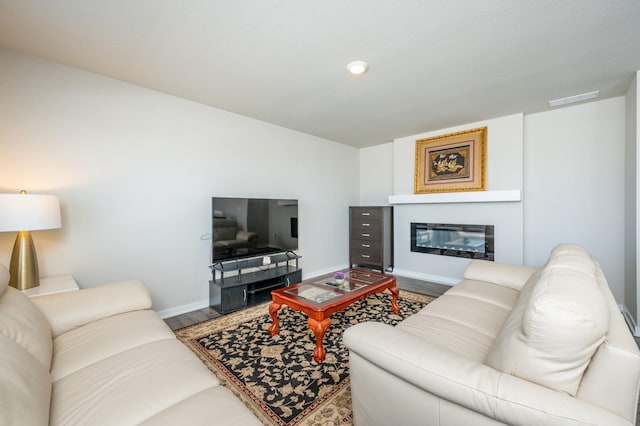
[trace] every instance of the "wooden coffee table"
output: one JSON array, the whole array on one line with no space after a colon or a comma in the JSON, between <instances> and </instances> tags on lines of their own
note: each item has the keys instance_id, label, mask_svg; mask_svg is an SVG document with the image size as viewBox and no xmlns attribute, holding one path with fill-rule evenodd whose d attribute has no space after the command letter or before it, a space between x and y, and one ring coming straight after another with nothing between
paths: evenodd
<instances>
[{"instance_id":1,"label":"wooden coffee table","mask_svg":"<svg viewBox=\"0 0 640 426\"><path fill-rule=\"evenodd\" d=\"M308 316L308 324L316 337L316 345L313 356L315 361L319 363L325 359L326 353L323 344L324 335L331 322L330 315L336 312L345 310L348 306L375 293L380 293L387 289L391 290L392 296L391 311L398 314L400 310L397 304L398 291L395 276L356 269L345 272L346 278L343 284L338 284L331 274L313 278L291 286L271 291L272 301L269 310L273 323L269 330L270 334L275 336L279 331L279 326L277 314L283 304L295 311L301 311Z\"/></svg>"}]
</instances>

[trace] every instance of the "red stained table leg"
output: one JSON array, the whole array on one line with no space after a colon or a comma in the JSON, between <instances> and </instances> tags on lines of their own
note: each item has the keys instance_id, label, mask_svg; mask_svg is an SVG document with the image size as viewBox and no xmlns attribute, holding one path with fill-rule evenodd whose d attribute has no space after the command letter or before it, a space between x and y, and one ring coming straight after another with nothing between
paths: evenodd
<instances>
[{"instance_id":1,"label":"red stained table leg","mask_svg":"<svg viewBox=\"0 0 640 426\"><path fill-rule=\"evenodd\" d=\"M399 291L396 286L394 286L389 288L392 294L392 312L396 314L400 312L400 308L397 304L398 294L399 296Z\"/></svg>"},{"instance_id":2,"label":"red stained table leg","mask_svg":"<svg viewBox=\"0 0 640 426\"><path fill-rule=\"evenodd\" d=\"M269 329L269 333L272 335L278 334L279 330L279 324L277 314L282 305L281 304L271 303L269 307L269 312L271 316L272 320L272 325Z\"/></svg>"},{"instance_id":3,"label":"red stained table leg","mask_svg":"<svg viewBox=\"0 0 640 426\"><path fill-rule=\"evenodd\" d=\"M314 360L319 363L325 360L326 353L323 344L324 335L330 324L330 318L327 318L321 321L318 321L312 318L308 318L308 324L312 330L316 338L316 347L314 351Z\"/></svg>"}]
</instances>

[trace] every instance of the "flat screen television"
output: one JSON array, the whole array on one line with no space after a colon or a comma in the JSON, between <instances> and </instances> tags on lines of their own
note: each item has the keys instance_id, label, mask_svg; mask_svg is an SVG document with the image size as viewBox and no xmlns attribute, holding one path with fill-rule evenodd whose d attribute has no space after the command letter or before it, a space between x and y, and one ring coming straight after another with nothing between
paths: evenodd
<instances>
[{"instance_id":1,"label":"flat screen television","mask_svg":"<svg viewBox=\"0 0 640 426\"><path fill-rule=\"evenodd\" d=\"M214 262L265 255L286 251L293 251L298 249L298 201L294 199L248 198L226 197L212 197L212 261Z\"/></svg>"}]
</instances>

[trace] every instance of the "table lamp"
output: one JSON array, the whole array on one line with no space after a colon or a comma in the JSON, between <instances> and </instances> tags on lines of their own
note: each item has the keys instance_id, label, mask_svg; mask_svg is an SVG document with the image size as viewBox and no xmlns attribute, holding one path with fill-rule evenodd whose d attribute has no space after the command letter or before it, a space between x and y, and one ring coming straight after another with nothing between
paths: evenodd
<instances>
[{"instance_id":1,"label":"table lamp","mask_svg":"<svg viewBox=\"0 0 640 426\"><path fill-rule=\"evenodd\" d=\"M59 200L57 196L47 195L33 195L21 190L20 194L0 194L0 232L12 232L19 231L13 248L10 264L10 278L9 285L21 290L39 286L39 273L36 253L30 231L37 230L55 229L61 227L61 221Z\"/></svg>"}]
</instances>

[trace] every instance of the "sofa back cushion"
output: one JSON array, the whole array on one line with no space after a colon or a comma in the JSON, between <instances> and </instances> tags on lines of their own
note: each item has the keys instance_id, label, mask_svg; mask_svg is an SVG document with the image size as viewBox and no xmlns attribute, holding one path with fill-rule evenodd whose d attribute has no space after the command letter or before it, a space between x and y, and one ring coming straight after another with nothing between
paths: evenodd
<instances>
[{"instance_id":1,"label":"sofa back cushion","mask_svg":"<svg viewBox=\"0 0 640 426\"><path fill-rule=\"evenodd\" d=\"M37 359L30 354L20 345L10 338L0 335L0 425L49 425L49 412L51 392L51 380L49 372Z\"/></svg>"},{"instance_id":2,"label":"sofa back cushion","mask_svg":"<svg viewBox=\"0 0 640 426\"><path fill-rule=\"evenodd\" d=\"M49 372L51 365L53 343L50 325L40 310L20 291L12 287L7 287L0 295L0 335L11 339L21 346L38 360Z\"/></svg>"},{"instance_id":3,"label":"sofa back cushion","mask_svg":"<svg viewBox=\"0 0 640 426\"><path fill-rule=\"evenodd\" d=\"M487 356L486 363L496 369L559 391L575 396L583 374L596 350L603 341L609 327L609 309L596 281L596 268L594 262L580 246L560 245L553 250L545 267L530 278L523 288L513 309Z\"/></svg>"}]
</instances>

